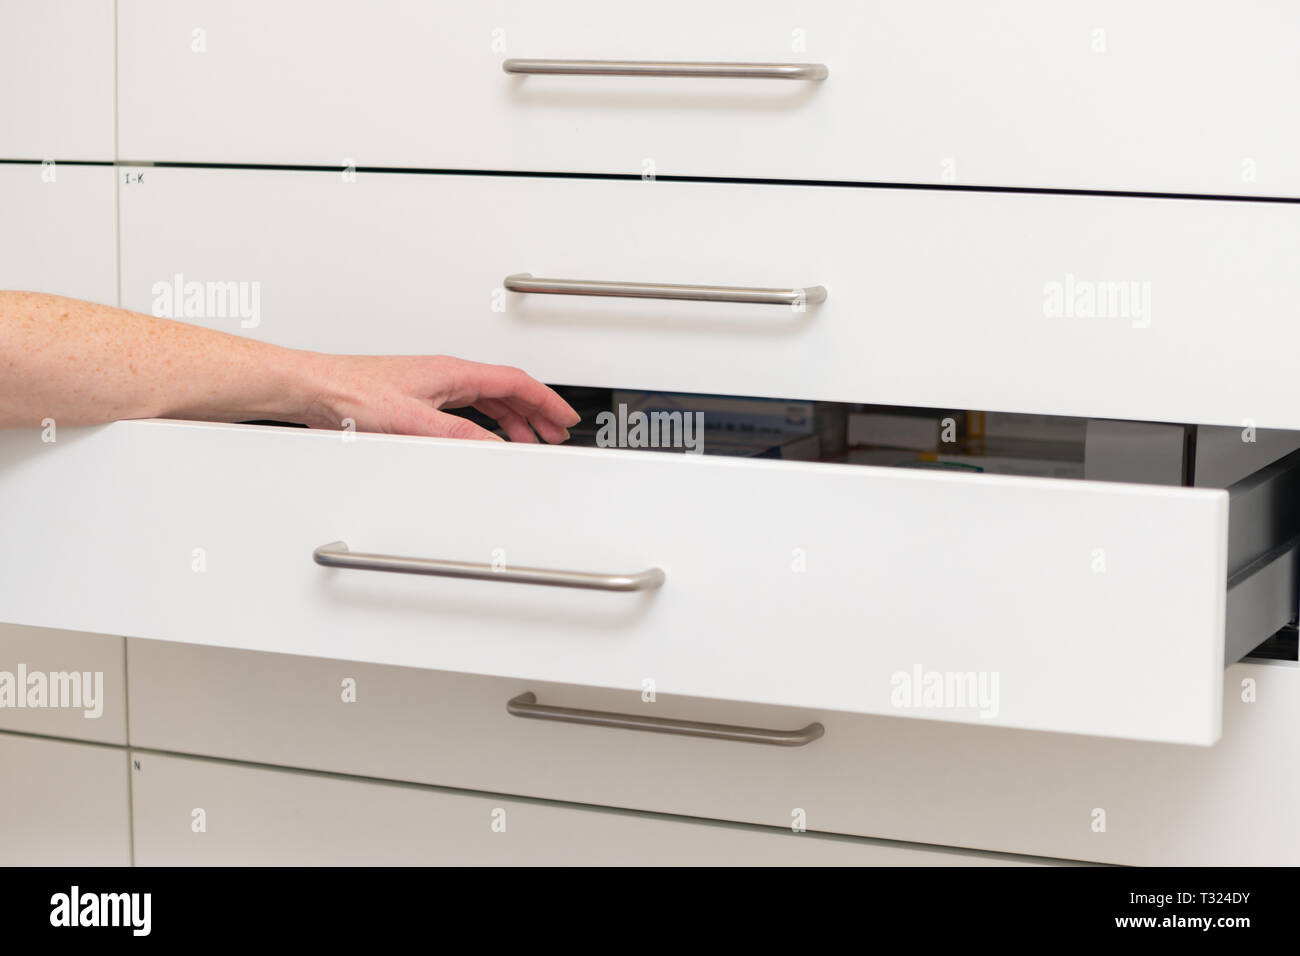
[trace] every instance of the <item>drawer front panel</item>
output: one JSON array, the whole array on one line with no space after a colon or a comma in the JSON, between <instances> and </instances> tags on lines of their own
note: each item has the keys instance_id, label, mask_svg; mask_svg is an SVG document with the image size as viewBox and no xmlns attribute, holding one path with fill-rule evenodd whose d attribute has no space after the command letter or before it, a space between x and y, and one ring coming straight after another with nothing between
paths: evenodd
<instances>
[{"instance_id":1,"label":"drawer front panel","mask_svg":"<svg viewBox=\"0 0 1300 956\"><path fill-rule=\"evenodd\" d=\"M119 7L121 153L127 159L550 171L1013 186L1300 196L1300 133L1284 117L1300 93L1300 20L1293 9L1259 1L1037 3L1015 0L994 3L723 0L705 5L679 0L614 11L596 0L493 4L393 0L370 4L362 17L345 1L120 0ZM830 69L825 81L642 77L506 75L506 58L817 63Z\"/></svg>"},{"instance_id":2,"label":"drawer front panel","mask_svg":"<svg viewBox=\"0 0 1300 956\"><path fill-rule=\"evenodd\" d=\"M0 288L53 293L108 304L117 304L117 219L114 168L104 167L57 165L53 168L29 164L0 164L0 217L5 225L0 231Z\"/></svg>"},{"instance_id":3,"label":"drawer front panel","mask_svg":"<svg viewBox=\"0 0 1300 956\"><path fill-rule=\"evenodd\" d=\"M286 345L336 352L443 354L519 366L550 383L1232 425L1300 428L1300 406L1291 395L1291 356L1300 350L1300 332L1278 303L1300 300L1300 219L1285 205L1061 196L1017 196L820 187L376 174L346 184L339 174L158 168L122 189L123 305ZM826 301L802 307L512 292L504 280L520 272L550 278L772 288L827 287Z\"/></svg>"},{"instance_id":4,"label":"drawer front panel","mask_svg":"<svg viewBox=\"0 0 1300 956\"><path fill-rule=\"evenodd\" d=\"M185 642L637 690L649 680L660 693L1194 743L1217 740L1224 645L1227 494L1215 491L662 454L164 422L127 422L76 432L48 446L24 431L0 436L0 519L19 555L0 585L0 616L14 621ZM336 540L372 554L623 575L663 569L663 587L628 593L318 567L312 550ZM25 506L40 493L62 502L56 518ZM1147 675L1144 694L1126 693L1133 672Z\"/></svg>"},{"instance_id":5,"label":"drawer front panel","mask_svg":"<svg viewBox=\"0 0 1300 956\"><path fill-rule=\"evenodd\" d=\"M126 751L116 748L0 733L0 866L130 866L130 817Z\"/></svg>"},{"instance_id":6,"label":"drawer front panel","mask_svg":"<svg viewBox=\"0 0 1300 956\"><path fill-rule=\"evenodd\" d=\"M813 865L949 866L1034 865L1037 861L916 846L720 824L390 784L138 752L133 754L134 842L137 865Z\"/></svg>"},{"instance_id":7,"label":"drawer front panel","mask_svg":"<svg viewBox=\"0 0 1300 956\"><path fill-rule=\"evenodd\" d=\"M117 744L126 743L125 688L125 646L121 637L5 624L0 624L0 731L13 731Z\"/></svg>"},{"instance_id":8,"label":"drawer front panel","mask_svg":"<svg viewBox=\"0 0 1300 956\"><path fill-rule=\"evenodd\" d=\"M1293 730L1300 719L1300 668L1289 665L1236 664L1225 675L1223 739L1212 749L1121 741L666 697L648 705L635 693L135 640L129 642L132 742L150 748L416 782L780 826L802 808L809 829L1129 865L1296 865L1300 826L1294 809L1300 796L1300 750ZM547 702L589 709L659 713L687 719L762 726L796 726L813 716L825 724L826 735L808 748L779 748L518 719L507 714L504 702L527 690ZM1145 674L1127 693L1144 694Z\"/></svg>"},{"instance_id":9,"label":"drawer front panel","mask_svg":"<svg viewBox=\"0 0 1300 956\"><path fill-rule=\"evenodd\" d=\"M114 28L114 0L49 0L38 3L6 3L0 14L0 89L7 90L0 127L0 159L73 160L114 160Z\"/></svg>"}]
</instances>

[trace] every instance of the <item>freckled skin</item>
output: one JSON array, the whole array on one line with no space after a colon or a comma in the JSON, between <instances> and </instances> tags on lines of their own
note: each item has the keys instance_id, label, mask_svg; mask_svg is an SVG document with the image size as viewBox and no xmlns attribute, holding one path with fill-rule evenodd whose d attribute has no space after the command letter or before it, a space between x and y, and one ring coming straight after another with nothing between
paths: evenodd
<instances>
[{"instance_id":1,"label":"freckled skin","mask_svg":"<svg viewBox=\"0 0 1300 956\"><path fill-rule=\"evenodd\" d=\"M46 417L63 426L98 424L121 419L162 418L216 421L277 420L338 429L350 419L358 431L496 440L496 435L441 409L472 407L496 419L513 442L563 442L580 416L552 390L518 369L470 362L446 356L366 356L332 355L284 348L175 321L48 294L0 290L0 428L39 427Z\"/></svg>"}]
</instances>

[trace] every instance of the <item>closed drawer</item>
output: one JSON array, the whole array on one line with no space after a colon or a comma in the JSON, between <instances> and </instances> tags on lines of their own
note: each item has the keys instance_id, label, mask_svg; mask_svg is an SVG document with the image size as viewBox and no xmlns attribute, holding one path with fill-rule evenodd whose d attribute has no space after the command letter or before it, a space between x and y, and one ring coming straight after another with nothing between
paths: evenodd
<instances>
[{"instance_id":1,"label":"closed drawer","mask_svg":"<svg viewBox=\"0 0 1300 956\"><path fill-rule=\"evenodd\" d=\"M0 288L53 293L109 304L117 303L117 210L113 168L96 166L0 164L0 208L3 212L3 227L0 231Z\"/></svg>"},{"instance_id":2,"label":"closed drawer","mask_svg":"<svg viewBox=\"0 0 1300 956\"><path fill-rule=\"evenodd\" d=\"M698 821L569 806L499 796L406 786L137 752L133 754L134 849L137 865L836 865L939 866L1042 865L1040 861L762 828L745 828Z\"/></svg>"},{"instance_id":3,"label":"closed drawer","mask_svg":"<svg viewBox=\"0 0 1300 956\"><path fill-rule=\"evenodd\" d=\"M0 623L0 730L120 744L126 743L125 692L125 650L123 638Z\"/></svg>"},{"instance_id":4,"label":"closed drawer","mask_svg":"<svg viewBox=\"0 0 1300 956\"><path fill-rule=\"evenodd\" d=\"M696 3L680 0L614 11L597 0L486 4L400 0L371 4L362 18L347 3L124 0L119 4L120 154L134 160L421 167L926 183L1278 195L1300 195L1300 133L1284 117L1300 91L1294 51L1300 44L1300 22L1293 10L1265 2L1036 3L1031 0L971 4L953 0L906 4L841 0ZM810 63L828 67L825 80L508 75L502 68L507 58Z\"/></svg>"},{"instance_id":5,"label":"closed drawer","mask_svg":"<svg viewBox=\"0 0 1300 956\"><path fill-rule=\"evenodd\" d=\"M0 126L0 159L71 160L113 160L115 127L114 0L48 0L37 3L6 3L0 14L0 88L6 91Z\"/></svg>"},{"instance_id":6,"label":"closed drawer","mask_svg":"<svg viewBox=\"0 0 1300 956\"><path fill-rule=\"evenodd\" d=\"M788 827L798 809L813 830L1133 865L1295 865L1299 860L1300 751L1294 730L1300 718L1300 669L1293 664L1239 664L1228 669L1223 692L1224 738L1211 749L668 697L647 704L641 694L148 641L130 641L131 738L139 746L407 781ZM525 691L552 705L758 726L797 727L814 717L825 725L825 736L805 748L783 748L511 717L505 703ZM1133 670L1128 694L1145 694L1150 672Z\"/></svg>"},{"instance_id":7,"label":"closed drawer","mask_svg":"<svg viewBox=\"0 0 1300 956\"><path fill-rule=\"evenodd\" d=\"M0 733L0 866L130 866L130 814L126 752L118 748Z\"/></svg>"},{"instance_id":8,"label":"closed drawer","mask_svg":"<svg viewBox=\"0 0 1300 956\"><path fill-rule=\"evenodd\" d=\"M206 424L127 422L78 431L50 446L21 431L0 436L0 516L13 554L0 585L0 615L11 621L177 641L641 691L648 680L660 693L1202 744L1218 739L1225 647L1241 644L1226 583L1272 542L1228 541L1229 494L1222 491L566 448ZM1264 594L1244 609L1261 642L1295 614L1293 552L1239 582ZM411 568L425 573L437 561L474 562L483 581L383 571ZM25 507L39 492L62 502L56 516ZM922 693L933 672L951 689L934 702ZM1146 675L1143 694L1129 693L1133 673ZM1263 599L1274 621L1254 618Z\"/></svg>"},{"instance_id":9,"label":"closed drawer","mask_svg":"<svg viewBox=\"0 0 1300 956\"><path fill-rule=\"evenodd\" d=\"M1300 351L1300 330L1277 303L1300 300L1300 220L1287 205L1066 196L963 194L856 188L430 175L376 174L345 183L338 173L157 168L121 188L122 304L290 346L339 352L448 354L519 366L550 383L1217 424L1300 429L1300 405L1293 398L1291 357ZM516 291L521 273L552 279L828 290L825 302L790 305L661 300Z\"/></svg>"}]
</instances>

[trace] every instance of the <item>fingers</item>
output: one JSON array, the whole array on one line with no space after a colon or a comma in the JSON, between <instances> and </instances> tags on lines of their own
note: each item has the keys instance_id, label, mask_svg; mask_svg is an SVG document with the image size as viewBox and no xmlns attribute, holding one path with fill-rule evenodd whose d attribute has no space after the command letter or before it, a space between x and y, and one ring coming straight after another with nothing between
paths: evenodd
<instances>
[{"instance_id":1,"label":"fingers","mask_svg":"<svg viewBox=\"0 0 1300 956\"><path fill-rule=\"evenodd\" d=\"M429 408L423 430L417 433L426 436L476 440L503 441L499 436L464 418Z\"/></svg>"},{"instance_id":2,"label":"fingers","mask_svg":"<svg viewBox=\"0 0 1300 956\"><path fill-rule=\"evenodd\" d=\"M418 400L410 400L390 406L382 416L372 417L361 414L356 420L360 431L392 434L493 441L504 441L501 437L462 417L439 411Z\"/></svg>"},{"instance_id":3,"label":"fingers","mask_svg":"<svg viewBox=\"0 0 1300 956\"><path fill-rule=\"evenodd\" d=\"M570 435L568 429L559 424L555 420L548 418L515 402L512 406L520 417L526 417L531 426L544 441L553 444L563 443L569 439Z\"/></svg>"},{"instance_id":4,"label":"fingers","mask_svg":"<svg viewBox=\"0 0 1300 956\"><path fill-rule=\"evenodd\" d=\"M469 362L459 362L455 379L446 393L447 404L452 407L474 404L483 399L502 399L514 410L536 426L541 422L552 423L562 429L577 424L580 420L578 413L553 390L517 368ZM543 433L548 441L554 440Z\"/></svg>"},{"instance_id":5,"label":"fingers","mask_svg":"<svg viewBox=\"0 0 1300 956\"><path fill-rule=\"evenodd\" d=\"M494 399L483 399L472 406L477 410L496 419L506 432L512 442L537 443L537 435L550 444L558 444L567 441L570 436L568 430L524 407L513 405L506 400Z\"/></svg>"},{"instance_id":6,"label":"fingers","mask_svg":"<svg viewBox=\"0 0 1300 956\"><path fill-rule=\"evenodd\" d=\"M537 443L538 439L524 417L513 410L502 401L493 399L483 399L472 407L496 420L505 431L510 441L522 443Z\"/></svg>"},{"instance_id":7,"label":"fingers","mask_svg":"<svg viewBox=\"0 0 1300 956\"><path fill-rule=\"evenodd\" d=\"M577 423L581 417L552 389L518 369L464 361L448 357L343 357L332 357L343 386L335 382L322 391L331 396L326 413L315 417L325 423L354 418L363 430L413 435L501 441L500 437L470 421L442 410L470 406L495 419L511 441L536 444L538 436L550 443L562 443L570 438L566 427Z\"/></svg>"}]
</instances>

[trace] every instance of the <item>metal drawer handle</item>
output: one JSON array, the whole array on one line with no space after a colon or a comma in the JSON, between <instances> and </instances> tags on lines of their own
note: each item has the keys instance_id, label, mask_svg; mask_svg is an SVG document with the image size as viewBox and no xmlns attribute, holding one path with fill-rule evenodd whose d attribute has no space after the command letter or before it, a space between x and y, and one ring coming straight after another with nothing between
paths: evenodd
<instances>
[{"instance_id":1,"label":"metal drawer handle","mask_svg":"<svg viewBox=\"0 0 1300 956\"><path fill-rule=\"evenodd\" d=\"M317 564L328 567L494 581L619 592L655 590L665 582L665 574L660 568L654 568L631 574L607 574L562 570L516 567L496 569L490 564L350 552L346 542L336 541L317 547L312 555Z\"/></svg>"},{"instance_id":2,"label":"metal drawer handle","mask_svg":"<svg viewBox=\"0 0 1300 956\"><path fill-rule=\"evenodd\" d=\"M824 726L817 721L797 730L788 731L653 717L645 717L619 713L578 709L538 704L535 693L526 692L508 701L507 712L514 716L533 719L550 720L595 726L654 732L789 747L804 746L824 735Z\"/></svg>"},{"instance_id":3,"label":"metal drawer handle","mask_svg":"<svg viewBox=\"0 0 1300 956\"><path fill-rule=\"evenodd\" d=\"M511 58L502 62L505 73L528 75L637 76L658 77L781 79L811 81L825 81L829 72L826 65L814 63L763 63L729 62L568 60L558 59L525 59Z\"/></svg>"},{"instance_id":4,"label":"metal drawer handle","mask_svg":"<svg viewBox=\"0 0 1300 956\"><path fill-rule=\"evenodd\" d=\"M520 293L620 297L795 306L802 304L817 304L826 301L827 291L823 286L788 289L662 284L545 278L534 277L529 272L506 276L503 284L508 291Z\"/></svg>"}]
</instances>

